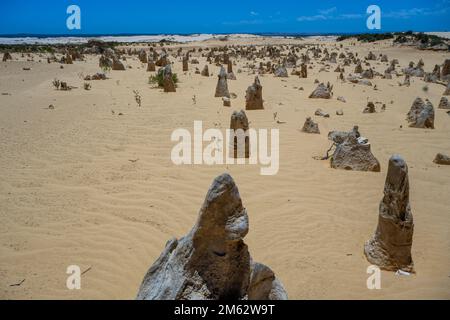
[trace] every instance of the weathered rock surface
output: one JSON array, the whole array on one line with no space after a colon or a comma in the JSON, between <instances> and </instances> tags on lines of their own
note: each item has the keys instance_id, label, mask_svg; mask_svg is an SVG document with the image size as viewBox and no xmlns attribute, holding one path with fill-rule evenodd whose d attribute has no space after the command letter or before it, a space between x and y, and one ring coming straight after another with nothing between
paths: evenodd
<instances>
[{"instance_id":1,"label":"weathered rock surface","mask_svg":"<svg viewBox=\"0 0 450 320\"><path fill-rule=\"evenodd\" d=\"M301 64L300 78L307 78L307 65L304 63Z\"/></svg>"},{"instance_id":2,"label":"weathered rock surface","mask_svg":"<svg viewBox=\"0 0 450 320\"><path fill-rule=\"evenodd\" d=\"M355 136L356 138L360 138L360 135L358 126L354 126L352 130L353 131L348 132L344 131L332 131L328 133L328 139L334 142L334 143L339 144L343 143L347 137L351 134Z\"/></svg>"},{"instance_id":3,"label":"weathered rock surface","mask_svg":"<svg viewBox=\"0 0 450 320\"><path fill-rule=\"evenodd\" d=\"M316 116L320 116L325 118L329 118L330 117L329 113L326 112L319 108L317 110L316 108L315 114Z\"/></svg>"},{"instance_id":4,"label":"weathered rock surface","mask_svg":"<svg viewBox=\"0 0 450 320\"><path fill-rule=\"evenodd\" d=\"M231 60L228 60L227 67L227 80L236 80L236 77L233 71L233 65Z\"/></svg>"},{"instance_id":5,"label":"weathered rock surface","mask_svg":"<svg viewBox=\"0 0 450 320\"><path fill-rule=\"evenodd\" d=\"M209 77L209 70L208 65L205 65L202 71L201 70L201 75L204 76Z\"/></svg>"},{"instance_id":6,"label":"weathered rock surface","mask_svg":"<svg viewBox=\"0 0 450 320\"><path fill-rule=\"evenodd\" d=\"M449 96L450 94L450 80L449 83L447 85L446 89L443 94L445 96Z\"/></svg>"},{"instance_id":7,"label":"weathered rock surface","mask_svg":"<svg viewBox=\"0 0 450 320\"><path fill-rule=\"evenodd\" d=\"M421 98L416 98L410 110L407 115L407 119L410 127L421 128L425 128L434 129L434 121L435 115L433 106L430 101L427 100L425 104Z\"/></svg>"},{"instance_id":8,"label":"weathered rock surface","mask_svg":"<svg viewBox=\"0 0 450 320\"><path fill-rule=\"evenodd\" d=\"M450 109L450 106L447 98L446 97L442 97L439 104L438 108L443 109Z\"/></svg>"},{"instance_id":9,"label":"weathered rock surface","mask_svg":"<svg viewBox=\"0 0 450 320\"><path fill-rule=\"evenodd\" d=\"M230 129L232 130L230 140L232 144L230 147L230 157L239 158L249 158L250 154L250 144L248 132L249 126L249 122L244 110L238 111L234 111L231 116L230 125Z\"/></svg>"},{"instance_id":10,"label":"weathered rock surface","mask_svg":"<svg viewBox=\"0 0 450 320\"><path fill-rule=\"evenodd\" d=\"M229 107L231 106L231 102L230 98L226 97L222 97L223 105L224 106Z\"/></svg>"},{"instance_id":11,"label":"weathered rock surface","mask_svg":"<svg viewBox=\"0 0 450 320\"><path fill-rule=\"evenodd\" d=\"M144 63L148 63L148 60L146 51L144 49L140 50L140 51L138 55L138 59L139 57L140 62Z\"/></svg>"},{"instance_id":12,"label":"weathered rock surface","mask_svg":"<svg viewBox=\"0 0 450 320\"><path fill-rule=\"evenodd\" d=\"M184 56L182 62L182 70L183 72L187 72L188 70L188 63L189 59L188 56Z\"/></svg>"},{"instance_id":13,"label":"weathered rock surface","mask_svg":"<svg viewBox=\"0 0 450 320\"><path fill-rule=\"evenodd\" d=\"M445 80L450 81L450 59L446 59L444 62L441 73L441 78L444 82Z\"/></svg>"},{"instance_id":14,"label":"weathered rock surface","mask_svg":"<svg viewBox=\"0 0 450 320\"><path fill-rule=\"evenodd\" d=\"M227 74L222 65L218 76L218 80L215 93L215 97L230 97L229 90L228 92L227 78Z\"/></svg>"},{"instance_id":15,"label":"weathered rock surface","mask_svg":"<svg viewBox=\"0 0 450 320\"><path fill-rule=\"evenodd\" d=\"M148 60L147 69L148 72L152 72L156 71L156 67L154 61L152 60Z\"/></svg>"},{"instance_id":16,"label":"weathered rock surface","mask_svg":"<svg viewBox=\"0 0 450 320\"><path fill-rule=\"evenodd\" d=\"M9 52L5 52L3 55L2 61L5 62L9 60L12 60L12 57L10 53Z\"/></svg>"},{"instance_id":17,"label":"weathered rock surface","mask_svg":"<svg viewBox=\"0 0 450 320\"><path fill-rule=\"evenodd\" d=\"M342 96L338 96L340 97L337 97L337 100L341 102L346 103L346 99Z\"/></svg>"},{"instance_id":18,"label":"weathered rock surface","mask_svg":"<svg viewBox=\"0 0 450 320\"><path fill-rule=\"evenodd\" d=\"M361 73L361 78L366 79L373 79L374 77L374 73L372 69L370 68L366 70Z\"/></svg>"},{"instance_id":19,"label":"weathered rock surface","mask_svg":"<svg viewBox=\"0 0 450 320\"><path fill-rule=\"evenodd\" d=\"M331 160L331 167L337 169L341 169L359 171L367 171L380 172L380 165L378 161L371 152L370 143L368 143L367 139L362 138L359 133L357 126L350 133L329 132L329 139L333 140L337 145Z\"/></svg>"},{"instance_id":20,"label":"weathered rock surface","mask_svg":"<svg viewBox=\"0 0 450 320\"><path fill-rule=\"evenodd\" d=\"M367 57L367 60L375 60L377 59L376 55L372 52L370 51Z\"/></svg>"},{"instance_id":21,"label":"weathered rock surface","mask_svg":"<svg viewBox=\"0 0 450 320\"><path fill-rule=\"evenodd\" d=\"M160 56L158 60L157 60L155 64L156 64L156 66L160 67L164 67L170 63L168 59L167 55L164 51Z\"/></svg>"},{"instance_id":22,"label":"weathered rock surface","mask_svg":"<svg viewBox=\"0 0 450 320\"><path fill-rule=\"evenodd\" d=\"M83 79L87 81L92 80L105 80L107 79L105 74L103 73L97 73L93 75L92 76L88 75Z\"/></svg>"},{"instance_id":23,"label":"weathered rock surface","mask_svg":"<svg viewBox=\"0 0 450 320\"><path fill-rule=\"evenodd\" d=\"M286 68L287 67L281 66L277 68L274 72L275 77L288 77L288 72Z\"/></svg>"},{"instance_id":24,"label":"weathered rock surface","mask_svg":"<svg viewBox=\"0 0 450 320\"><path fill-rule=\"evenodd\" d=\"M383 269L391 271L404 270L402 271L413 272L413 263L411 255L412 240L414 225L409 200L409 189L408 168L406 163L400 155L394 155L390 158L384 190L384 197L380 203L378 225L374 235L370 240L365 243L364 252L369 262L378 266Z\"/></svg>"},{"instance_id":25,"label":"weathered rock surface","mask_svg":"<svg viewBox=\"0 0 450 320\"><path fill-rule=\"evenodd\" d=\"M438 153L433 161L434 163L442 165L450 165L450 157L446 155L439 153Z\"/></svg>"},{"instance_id":26,"label":"weathered rock surface","mask_svg":"<svg viewBox=\"0 0 450 320\"><path fill-rule=\"evenodd\" d=\"M376 108L373 102L368 102L367 106L363 109L363 113L376 113Z\"/></svg>"},{"instance_id":27,"label":"weathered rock surface","mask_svg":"<svg viewBox=\"0 0 450 320\"><path fill-rule=\"evenodd\" d=\"M404 73L411 76L416 77L424 77L425 73L423 69L419 68L408 68L404 70Z\"/></svg>"},{"instance_id":28,"label":"weathered rock surface","mask_svg":"<svg viewBox=\"0 0 450 320\"><path fill-rule=\"evenodd\" d=\"M247 88L245 99L246 97L246 110L253 110L264 109L263 105L262 92L262 87L259 80L258 76L256 76L253 84Z\"/></svg>"},{"instance_id":29,"label":"weathered rock surface","mask_svg":"<svg viewBox=\"0 0 450 320\"><path fill-rule=\"evenodd\" d=\"M223 174L214 180L209 189L195 225L187 235L179 240L173 239L169 241L161 255L146 273L137 295L137 300L255 300L287 300L287 295L281 283L269 268L252 260L247 247L243 240L249 229L247 210L243 207L238 189L230 175Z\"/></svg>"},{"instance_id":30,"label":"weathered rock surface","mask_svg":"<svg viewBox=\"0 0 450 320\"><path fill-rule=\"evenodd\" d=\"M112 70L124 71L125 69L124 65L123 64L118 58L114 57L113 59L112 66Z\"/></svg>"},{"instance_id":31,"label":"weathered rock surface","mask_svg":"<svg viewBox=\"0 0 450 320\"><path fill-rule=\"evenodd\" d=\"M167 65L159 70L158 73L162 74L163 80L164 93L165 92L176 92L176 88L175 84L173 80L173 76L171 66L169 63L168 65Z\"/></svg>"},{"instance_id":32,"label":"weathered rock surface","mask_svg":"<svg viewBox=\"0 0 450 320\"><path fill-rule=\"evenodd\" d=\"M301 131L303 132L316 134L320 134L320 131L317 123L314 122L311 118L312 117L307 117Z\"/></svg>"},{"instance_id":33,"label":"weathered rock surface","mask_svg":"<svg viewBox=\"0 0 450 320\"><path fill-rule=\"evenodd\" d=\"M322 83L320 83L317 88L313 91L309 97L309 98L318 99L330 99L332 95L330 90L331 88L326 86Z\"/></svg>"}]
</instances>

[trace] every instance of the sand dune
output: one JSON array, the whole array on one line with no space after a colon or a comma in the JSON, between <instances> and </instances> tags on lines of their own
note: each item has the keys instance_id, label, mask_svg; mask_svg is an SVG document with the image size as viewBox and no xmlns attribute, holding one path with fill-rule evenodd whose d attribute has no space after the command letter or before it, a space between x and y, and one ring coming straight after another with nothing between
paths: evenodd
<instances>
[{"instance_id":1,"label":"sand dune","mask_svg":"<svg viewBox=\"0 0 450 320\"><path fill-rule=\"evenodd\" d=\"M180 80L176 93L166 94L147 85L149 74L135 55L123 63L133 67L124 71L110 71L108 80L92 82L92 90L85 92L80 74L99 73L98 56L87 55L87 61L64 66L34 57L35 62L28 62L13 52L14 61L0 62L0 92L11 94L0 96L0 272L0 299L134 299L143 276L171 237L181 237L189 231L197 217L198 209L213 178L228 171L236 181L249 216L251 231L245 239L253 258L270 266L284 284L290 299L450 299L450 196L450 172L448 167L435 165L432 161L437 152L450 153L450 117L437 107L445 87L439 84L427 84L428 92L422 91L425 83L418 78L411 78L410 88L396 85L403 77L390 80L373 79L379 89L337 81L338 72L320 72L317 62L304 80L294 76L283 79L268 74L259 76L262 85L265 110L246 112L252 128L280 128L280 170L276 176L261 176L256 165L237 166L175 165L170 160L172 130L179 128L192 129L194 120L203 120L205 126L228 129L231 113L245 107L245 90L253 81L255 75L236 72L245 62L240 60L234 68L238 80L228 82L229 91L237 94L230 108L223 107L221 98L213 98L219 67L209 65L213 76L206 78L194 73L192 64L188 73L181 72L181 61L176 60L173 68ZM417 274L403 277L382 271L382 290L368 290L366 284L368 263L363 253L363 244L375 231L389 156L400 153L409 164L410 196L415 225L412 252ZM381 173L332 170L328 162L315 160L313 156L323 156L330 145L326 134L331 130L350 130L357 123L361 133L370 140L373 153L381 163ZM423 58L426 72L450 57L448 53L421 51L410 48L393 48L386 42L354 46L344 41L344 46L364 57L371 51L398 59L402 67ZM436 108L435 130L408 128L405 116L417 95L429 99ZM66 285L66 267L76 263L84 271L81 290L67 290ZM330 100L307 99L317 85L312 82L316 79L334 84L334 97ZM304 134L300 130L309 115L319 124L321 135ZM375 114L362 114L368 100L387 104L387 111ZM235 43L306 43L302 40L237 39ZM79 88L67 92L56 91L50 83L55 77ZM223 44L216 39L188 45L201 47ZM329 119L313 116L318 107L332 115ZM142 107L137 107L132 90L138 90L142 97ZM371 62L375 70L383 73L386 63ZM334 116L337 109L343 109L345 116ZM273 112L286 124L274 122ZM337 96L345 96L346 103L336 101ZM201 71L206 59L199 57ZM331 48L334 42L321 43ZM9 286L24 280L20 286ZM55 110L46 109L51 103ZM346 67L346 74L354 69Z\"/></svg>"}]
</instances>

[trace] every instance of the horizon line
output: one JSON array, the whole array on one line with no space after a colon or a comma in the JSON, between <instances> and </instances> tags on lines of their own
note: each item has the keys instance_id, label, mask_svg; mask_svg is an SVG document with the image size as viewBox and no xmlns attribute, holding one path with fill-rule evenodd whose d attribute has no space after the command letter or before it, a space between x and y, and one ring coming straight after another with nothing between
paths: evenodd
<instances>
[{"instance_id":1,"label":"horizon line","mask_svg":"<svg viewBox=\"0 0 450 320\"><path fill-rule=\"evenodd\" d=\"M276 32L272 31L262 32L212 32L200 32L178 33L171 33L173 32L165 33L124 33L78 33L74 34L66 33L16 33L0 34L0 37L87 37L110 36L145 36L168 35L168 36L177 35L185 36L206 34L219 35L237 35L241 34L260 35L286 35L284 36L293 35L347 35L370 34L397 33L402 33L411 31L416 33L433 32L450 32L450 30L442 31L431 30L425 31L420 30L384 31L375 30L377 31L372 31L360 32L356 31L352 32L288 32L280 31Z\"/></svg>"}]
</instances>

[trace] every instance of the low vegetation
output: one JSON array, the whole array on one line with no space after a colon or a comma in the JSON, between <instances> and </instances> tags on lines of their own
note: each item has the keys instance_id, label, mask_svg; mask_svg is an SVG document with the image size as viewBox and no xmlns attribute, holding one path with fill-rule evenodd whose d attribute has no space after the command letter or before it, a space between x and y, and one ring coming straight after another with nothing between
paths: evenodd
<instances>
[{"instance_id":1,"label":"low vegetation","mask_svg":"<svg viewBox=\"0 0 450 320\"><path fill-rule=\"evenodd\" d=\"M438 45L447 45L449 40L435 35L431 35L422 33L415 33L411 31L406 32L388 33L370 33L354 35L343 35L338 37L336 41L341 41L349 39L355 39L361 42L374 42L384 40L393 39L393 42L398 44L411 43L419 44L423 47L432 47Z\"/></svg>"},{"instance_id":2,"label":"low vegetation","mask_svg":"<svg viewBox=\"0 0 450 320\"><path fill-rule=\"evenodd\" d=\"M163 73L161 72L159 72L155 75L153 75L149 77L149 84L157 85L159 87L163 87L164 85L163 80ZM176 84L178 83L178 78L176 73L173 73L172 75L172 79L175 85Z\"/></svg>"}]
</instances>

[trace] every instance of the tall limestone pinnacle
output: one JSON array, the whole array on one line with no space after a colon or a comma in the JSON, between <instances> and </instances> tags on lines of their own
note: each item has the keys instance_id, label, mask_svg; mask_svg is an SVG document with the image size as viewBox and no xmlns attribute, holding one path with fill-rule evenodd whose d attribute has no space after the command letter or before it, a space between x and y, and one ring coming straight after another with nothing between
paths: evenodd
<instances>
[{"instance_id":1,"label":"tall limestone pinnacle","mask_svg":"<svg viewBox=\"0 0 450 320\"><path fill-rule=\"evenodd\" d=\"M281 283L269 268L252 260L247 247L243 240L249 230L249 224L247 212L242 203L237 186L230 175L222 174L215 179L209 189L204 202L200 210L197 222L189 233L180 239L173 239L168 242L163 252L157 260L150 268L144 278L137 296L138 300L212 300L221 299L228 300L255 299L270 300L287 299L287 295Z\"/></svg>"},{"instance_id":2,"label":"tall limestone pinnacle","mask_svg":"<svg viewBox=\"0 0 450 320\"><path fill-rule=\"evenodd\" d=\"M411 272L413 271L413 263L411 255L412 240L414 225L409 200L409 190L408 167L402 156L394 155L390 158L384 190L384 197L380 203L378 225L374 235L370 240L365 243L364 252L369 262L373 263L383 269L393 271L401 270Z\"/></svg>"}]
</instances>

